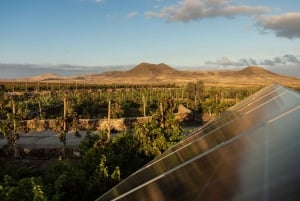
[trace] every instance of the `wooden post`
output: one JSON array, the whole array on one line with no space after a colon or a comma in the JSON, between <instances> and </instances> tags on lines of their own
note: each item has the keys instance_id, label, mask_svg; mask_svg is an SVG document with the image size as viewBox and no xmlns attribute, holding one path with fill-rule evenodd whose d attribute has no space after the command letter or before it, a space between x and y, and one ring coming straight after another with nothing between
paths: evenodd
<instances>
[{"instance_id":1,"label":"wooden post","mask_svg":"<svg viewBox=\"0 0 300 201\"><path fill-rule=\"evenodd\" d=\"M66 130L66 122L67 108L67 99L65 95L64 97L64 106L63 121L63 127L64 133Z\"/></svg>"},{"instance_id":2,"label":"wooden post","mask_svg":"<svg viewBox=\"0 0 300 201\"><path fill-rule=\"evenodd\" d=\"M39 114L40 120L42 117L42 111L41 104L42 103L38 102L39 108Z\"/></svg>"},{"instance_id":3,"label":"wooden post","mask_svg":"<svg viewBox=\"0 0 300 201\"><path fill-rule=\"evenodd\" d=\"M142 95L143 105L143 112L145 118L146 116L146 102L144 94Z\"/></svg>"},{"instance_id":4,"label":"wooden post","mask_svg":"<svg viewBox=\"0 0 300 201\"><path fill-rule=\"evenodd\" d=\"M64 105L63 120L63 130L61 134L59 135L62 135L62 140L63 144L62 151L62 155L63 159L65 157L66 149L66 140L67 128L67 124L66 120L68 119L66 119L67 113L67 98L65 94L63 101L64 101Z\"/></svg>"},{"instance_id":5,"label":"wooden post","mask_svg":"<svg viewBox=\"0 0 300 201\"><path fill-rule=\"evenodd\" d=\"M224 103L224 94L225 93L221 92L221 102L220 100L221 104Z\"/></svg>"},{"instance_id":6,"label":"wooden post","mask_svg":"<svg viewBox=\"0 0 300 201\"><path fill-rule=\"evenodd\" d=\"M12 100L12 104L13 118L13 127L14 135L16 132L16 114L15 116L16 112L15 104L14 100Z\"/></svg>"},{"instance_id":7,"label":"wooden post","mask_svg":"<svg viewBox=\"0 0 300 201\"><path fill-rule=\"evenodd\" d=\"M194 105L193 116L193 120L197 119L196 118L196 112L198 109L197 95L198 94L195 94L194 99Z\"/></svg>"},{"instance_id":8,"label":"wooden post","mask_svg":"<svg viewBox=\"0 0 300 201\"><path fill-rule=\"evenodd\" d=\"M163 108L163 104L161 103L160 102L160 106L161 118L160 122L161 120L160 125L162 128L165 128L165 121Z\"/></svg>"},{"instance_id":9,"label":"wooden post","mask_svg":"<svg viewBox=\"0 0 300 201\"><path fill-rule=\"evenodd\" d=\"M111 139L110 138L111 124L111 102L109 99L108 104L108 127L107 136L107 140Z\"/></svg>"},{"instance_id":10,"label":"wooden post","mask_svg":"<svg viewBox=\"0 0 300 201\"><path fill-rule=\"evenodd\" d=\"M163 106L161 102L160 104L160 109L161 115L163 118Z\"/></svg>"},{"instance_id":11,"label":"wooden post","mask_svg":"<svg viewBox=\"0 0 300 201\"><path fill-rule=\"evenodd\" d=\"M17 134L16 131L17 133L16 118L16 111L15 104L14 100L12 100L12 104L13 116L13 134L12 138L13 137L12 141L14 153L14 157L16 158L20 156L19 151L17 147L17 143L16 142L17 138Z\"/></svg>"}]
</instances>

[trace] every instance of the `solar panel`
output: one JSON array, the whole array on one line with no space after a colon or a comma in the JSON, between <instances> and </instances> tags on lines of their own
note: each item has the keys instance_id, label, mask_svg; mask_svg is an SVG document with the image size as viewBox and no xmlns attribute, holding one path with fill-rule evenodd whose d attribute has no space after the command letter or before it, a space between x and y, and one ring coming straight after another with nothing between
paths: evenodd
<instances>
[{"instance_id":1,"label":"solar panel","mask_svg":"<svg viewBox=\"0 0 300 201\"><path fill-rule=\"evenodd\" d=\"M114 200L284 200L300 200L300 167L299 153L300 149L300 93L275 84L265 88L231 108L218 118L192 133L185 139L162 154L97 199L97 201Z\"/></svg>"}]
</instances>

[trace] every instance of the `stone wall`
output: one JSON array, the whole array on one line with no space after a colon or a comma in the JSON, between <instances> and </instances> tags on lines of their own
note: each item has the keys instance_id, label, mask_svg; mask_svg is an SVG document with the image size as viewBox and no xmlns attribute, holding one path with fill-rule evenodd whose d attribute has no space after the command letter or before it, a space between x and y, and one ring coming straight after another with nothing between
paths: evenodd
<instances>
[{"instance_id":1,"label":"stone wall","mask_svg":"<svg viewBox=\"0 0 300 201\"><path fill-rule=\"evenodd\" d=\"M111 130L120 131L124 131L125 129L134 127L135 124L141 123L149 121L151 117L138 117L134 118L127 118L111 119L110 122L110 127L108 119L79 119L78 122L78 127L77 125L78 130L89 130L87 129L96 130L101 130L111 128ZM62 126L62 122L58 122L54 119L42 120L34 119L32 120L22 121L21 124L24 129L31 130L39 131L48 130L56 130L58 124L61 128ZM72 129L71 125L67 124L67 128L68 130L72 130Z\"/></svg>"},{"instance_id":2,"label":"stone wall","mask_svg":"<svg viewBox=\"0 0 300 201\"><path fill-rule=\"evenodd\" d=\"M143 123L148 121L151 119L151 115L146 117L121 118L117 119L111 119L109 124L108 119L79 119L77 127L78 130L105 130L109 128L116 131L123 131L129 128L133 128L135 124ZM22 121L21 124L22 128L27 131L32 131L32 130L36 131L53 130L55 131L58 127L63 127L63 123L61 120L60 122L54 119L50 119L44 120L32 119L34 120L30 120ZM192 111L186 108L182 105L179 105L178 109L178 113L175 114L175 118L180 122L191 120ZM71 131L73 127L67 122L67 129Z\"/></svg>"}]
</instances>

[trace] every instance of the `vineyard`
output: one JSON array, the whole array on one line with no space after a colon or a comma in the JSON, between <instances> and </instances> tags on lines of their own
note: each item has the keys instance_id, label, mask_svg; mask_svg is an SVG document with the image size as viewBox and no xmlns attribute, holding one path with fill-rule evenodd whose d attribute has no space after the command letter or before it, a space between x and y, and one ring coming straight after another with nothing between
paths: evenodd
<instances>
[{"instance_id":1,"label":"vineyard","mask_svg":"<svg viewBox=\"0 0 300 201\"><path fill-rule=\"evenodd\" d=\"M231 88L213 87L205 88L203 82L189 83L184 86L178 86L174 84L164 85L120 85L116 84L106 85L67 83L12 83L8 83L4 82L0 84L0 92L1 100L0 104L1 110L0 119L5 120L8 114L12 114L14 104L15 110L15 115L18 120L39 119L55 119L63 116L64 102L65 98L67 102L67 118L74 117L82 119L107 118L109 101L111 104L111 118L125 118L151 115L151 112L155 110L159 107L159 103L164 99L173 100L177 105L182 104L197 113L213 113L217 114L225 110L229 107L260 89L260 87L246 88Z\"/></svg>"},{"instance_id":2,"label":"vineyard","mask_svg":"<svg viewBox=\"0 0 300 201\"><path fill-rule=\"evenodd\" d=\"M180 85L171 84L163 85L140 85L69 83L56 83L34 82L29 83L13 82L0 82L0 134L9 142L1 148L0 183L0 200L15 200L21 195L27 200L92 200L149 161L182 139L186 132L184 128L190 123L199 126L205 122L207 117L214 118L227 109L260 89L259 87L245 88L206 87L202 81ZM59 134L58 140L63 146L52 155L39 154L32 156L24 154L18 147L18 138L29 133L50 129ZM70 132L79 137L81 130L85 130L86 134L80 145L76 149L79 154L76 158L68 151L66 134ZM125 125L123 129L118 130L111 125L118 119L136 119L138 118L145 120ZM191 114L182 120L175 117L180 107L190 110ZM91 126L85 122L92 122L94 121L106 121L106 126Z\"/></svg>"}]
</instances>

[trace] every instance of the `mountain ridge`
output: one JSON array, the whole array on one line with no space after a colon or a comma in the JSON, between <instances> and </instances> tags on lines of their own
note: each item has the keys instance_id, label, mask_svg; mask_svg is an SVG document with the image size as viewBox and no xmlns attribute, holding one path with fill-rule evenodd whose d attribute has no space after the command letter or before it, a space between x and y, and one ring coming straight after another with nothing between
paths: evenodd
<instances>
[{"instance_id":1,"label":"mountain ridge","mask_svg":"<svg viewBox=\"0 0 300 201\"><path fill-rule=\"evenodd\" d=\"M108 71L96 74L69 77L61 76L54 74L49 74L49 76L35 76L33 80L46 81L50 81L54 82L56 80L83 81L93 83L98 83L107 84L112 83L135 84L141 84L170 83L183 84L199 80L203 81L208 85L237 85L235 84L244 85L264 85L268 82L277 82L287 86L300 86L300 79L274 73L258 66L250 66L237 70L214 70L210 71L196 70L191 71L185 70L178 70L164 63L157 64L145 63L145 62L139 64L128 70L122 71ZM27 80L31 80L33 78L27 78Z\"/></svg>"}]
</instances>

